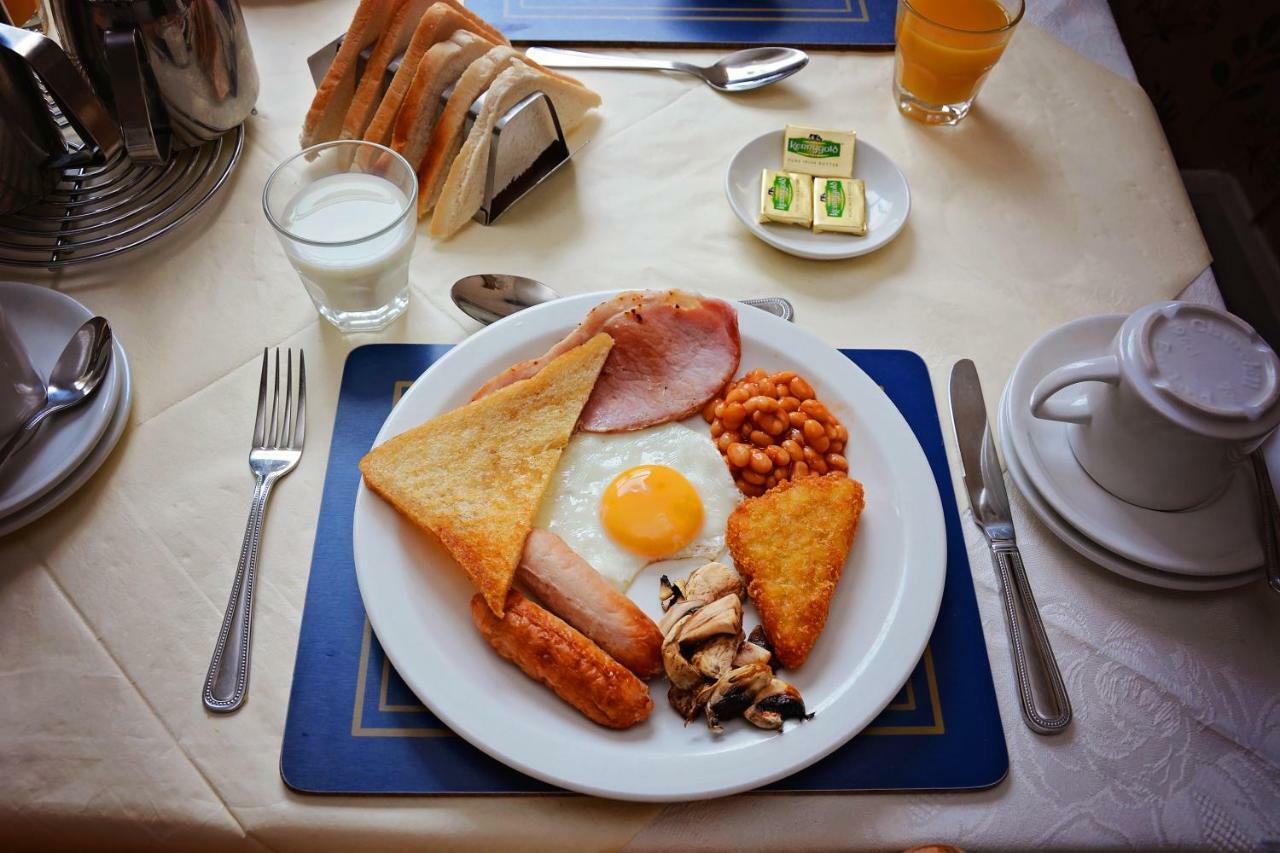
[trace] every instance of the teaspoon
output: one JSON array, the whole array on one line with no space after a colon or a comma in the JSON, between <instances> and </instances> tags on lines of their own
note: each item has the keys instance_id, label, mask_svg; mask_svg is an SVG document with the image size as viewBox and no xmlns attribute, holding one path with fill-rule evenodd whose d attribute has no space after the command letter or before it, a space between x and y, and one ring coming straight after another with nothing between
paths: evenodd
<instances>
[{"instance_id":1,"label":"teaspoon","mask_svg":"<svg viewBox=\"0 0 1280 853\"><path fill-rule=\"evenodd\" d=\"M0 467L29 441L43 422L52 415L75 406L89 398L99 386L109 367L112 353L112 334L108 322L102 317L92 317L78 329L67 344L51 371L47 387L45 404L26 421L0 449Z\"/></svg>"},{"instance_id":2,"label":"teaspoon","mask_svg":"<svg viewBox=\"0 0 1280 853\"><path fill-rule=\"evenodd\" d=\"M807 65L809 58L805 52L793 48L777 47L760 47L737 51L708 66L700 66L684 62L646 59L633 57L604 55L569 50L533 47L525 51L528 58L548 67L675 71L694 75L718 91L733 92L746 91L779 81L799 71Z\"/></svg>"}]
</instances>

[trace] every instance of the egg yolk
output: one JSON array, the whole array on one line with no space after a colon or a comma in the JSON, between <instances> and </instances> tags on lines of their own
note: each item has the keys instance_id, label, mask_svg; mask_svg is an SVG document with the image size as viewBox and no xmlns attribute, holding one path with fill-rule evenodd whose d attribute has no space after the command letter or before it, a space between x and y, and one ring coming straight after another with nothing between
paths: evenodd
<instances>
[{"instance_id":1,"label":"egg yolk","mask_svg":"<svg viewBox=\"0 0 1280 853\"><path fill-rule=\"evenodd\" d=\"M702 526L704 513L700 497L693 485L678 471L664 465L643 465L631 468L618 475L607 487L601 500L601 521L606 531L619 545L636 554L655 559L673 554L693 540Z\"/></svg>"}]
</instances>

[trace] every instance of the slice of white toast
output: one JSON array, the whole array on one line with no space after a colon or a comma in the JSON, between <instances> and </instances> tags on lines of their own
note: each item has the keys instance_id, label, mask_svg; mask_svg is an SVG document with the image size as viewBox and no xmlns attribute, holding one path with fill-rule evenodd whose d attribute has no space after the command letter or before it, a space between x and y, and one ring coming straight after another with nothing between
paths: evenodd
<instances>
[{"instance_id":1,"label":"slice of white toast","mask_svg":"<svg viewBox=\"0 0 1280 853\"><path fill-rule=\"evenodd\" d=\"M459 0L397 0L397 4L366 65L343 121L340 139L362 139L367 128L383 99L385 73L391 61L406 52L425 15L435 6L442 4L452 9L465 20L465 25L496 43L506 43L505 37L473 13L463 7ZM411 65L410 74L416 67L416 63ZM432 39L426 47L436 40Z\"/></svg>"},{"instance_id":2,"label":"slice of white toast","mask_svg":"<svg viewBox=\"0 0 1280 853\"><path fill-rule=\"evenodd\" d=\"M581 88L582 84L574 78L548 69L530 60L518 51L508 46L497 46L469 66L459 79L453 93L437 121L419 170L418 217L423 218L433 209L453 162L465 139L464 129L468 111L476 99L487 90L500 73L517 64L528 66L564 82Z\"/></svg>"},{"instance_id":3,"label":"slice of white toast","mask_svg":"<svg viewBox=\"0 0 1280 853\"><path fill-rule=\"evenodd\" d=\"M447 238L455 233L473 217L483 203L492 131L497 121L521 99L536 91L542 91L551 98L562 127L566 132L582 120L587 112L601 103L599 95L583 87L520 62L506 69L489 86L482 109L449 169L433 213L429 232L436 238ZM503 172L495 177L494 192L498 192L529 167L545 148L546 138L517 134L514 140L504 133L502 144Z\"/></svg>"},{"instance_id":4,"label":"slice of white toast","mask_svg":"<svg viewBox=\"0 0 1280 853\"><path fill-rule=\"evenodd\" d=\"M416 172L422 165L434 127L443 111L441 96L444 91L456 83L469 66L493 47L492 43L466 29L456 31L448 40L439 42L432 46L422 58L412 85L401 106L393 127L390 147L405 158Z\"/></svg>"},{"instance_id":5,"label":"slice of white toast","mask_svg":"<svg viewBox=\"0 0 1280 853\"><path fill-rule=\"evenodd\" d=\"M351 23L335 58L318 86L312 103L305 118L300 140L302 147L338 139L358 83L357 64L360 52L375 44L385 29L395 6L394 0L360 0Z\"/></svg>"},{"instance_id":6,"label":"slice of white toast","mask_svg":"<svg viewBox=\"0 0 1280 853\"><path fill-rule=\"evenodd\" d=\"M420 84L417 78L422 62L430 48L468 26L468 19L446 4L437 2L424 15L402 57L401 63L389 84L375 113L364 133L364 140L383 145L390 145L395 120L409 92L418 88ZM361 162L366 165L374 158L367 152L360 152L367 155Z\"/></svg>"},{"instance_id":7,"label":"slice of white toast","mask_svg":"<svg viewBox=\"0 0 1280 853\"><path fill-rule=\"evenodd\" d=\"M522 60L522 55L512 47L500 46L492 49L471 64L463 73L436 123L419 169L418 216L422 218L433 209L450 168L465 138L463 131L468 110L479 95L486 91L501 72Z\"/></svg>"}]
</instances>

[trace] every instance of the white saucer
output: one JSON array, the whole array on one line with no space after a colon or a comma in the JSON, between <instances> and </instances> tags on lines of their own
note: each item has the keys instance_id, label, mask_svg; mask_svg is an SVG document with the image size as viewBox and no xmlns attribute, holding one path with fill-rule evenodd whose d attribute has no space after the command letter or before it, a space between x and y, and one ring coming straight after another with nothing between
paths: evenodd
<instances>
[{"instance_id":1,"label":"white saucer","mask_svg":"<svg viewBox=\"0 0 1280 853\"><path fill-rule=\"evenodd\" d=\"M1257 568L1263 564L1255 486L1251 472L1240 465L1222 496L1200 507L1180 512L1164 512L1142 508L1121 500L1097 485L1078 464L1069 445L1065 423L1034 418L1030 412L1031 391L1042 377L1063 364L1104 354L1125 315L1105 315L1079 319L1052 331L1033 344L1015 368L1006 391L1008 413L1006 435L1021 468L1034 490L1068 525L1108 551L1133 562L1164 571L1199 577L1232 575ZM1085 393L1082 386L1065 390L1062 395Z\"/></svg>"},{"instance_id":2,"label":"white saucer","mask_svg":"<svg viewBox=\"0 0 1280 853\"><path fill-rule=\"evenodd\" d=\"M1200 577L1161 571L1124 558L1100 546L1075 529L1049 506L1035 488L1020 465L1016 451L1006 436L1010 433L1007 389L1000 402L999 429L1002 455L1010 478L1038 518L1056 535L1075 551L1102 567L1131 580L1167 589L1195 592L1205 592L1233 588L1259 580L1262 575L1259 569L1233 574Z\"/></svg>"},{"instance_id":3,"label":"white saucer","mask_svg":"<svg viewBox=\"0 0 1280 853\"><path fill-rule=\"evenodd\" d=\"M867 234L861 237L838 233L815 233L799 226L777 223L761 223L757 222L762 169L782 169L783 130L763 134L745 145L732 158L725 176L725 190L730 206L738 217L755 236L779 250L804 258L819 260L843 259L870 253L891 241L904 227L910 208L910 191L904 175L886 154L860 138L856 141L854 175L865 182L868 226Z\"/></svg>"},{"instance_id":4,"label":"white saucer","mask_svg":"<svg viewBox=\"0 0 1280 853\"><path fill-rule=\"evenodd\" d=\"M127 357L117 337L114 342L113 370L118 367L119 387L118 402L104 434L82 462L43 496L12 514L0 519L0 537L11 533L43 516L70 497L100 468L117 444L128 423L132 399L132 382Z\"/></svg>"},{"instance_id":5,"label":"white saucer","mask_svg":"<svg viewBox=\"0 0 1280 853\"><path fill-rule=\"evenodd\" d=\"M90 400L73 409L50 418L26 447L0 469L0 520L5 519L40 499L81 464L101 441L117 410L122 386L120 369L113 360L99 390ZM0 300L20 341L43 380L48 381L48 373L74 333L93 313L71 297L45 287L0 281Z\"/></svg>"}]
</instances>

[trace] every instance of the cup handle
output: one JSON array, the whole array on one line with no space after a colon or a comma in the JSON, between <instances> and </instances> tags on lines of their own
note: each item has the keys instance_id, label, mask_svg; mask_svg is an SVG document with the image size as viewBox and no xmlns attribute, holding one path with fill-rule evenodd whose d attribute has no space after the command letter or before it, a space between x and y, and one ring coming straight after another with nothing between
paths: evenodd
<instances>
[{"instance_id":1,"label":"cup handle","mask_svg":"<svg viewBox=\"0 0 1280 853\"><path fill-rule=\"evenodd\" d=\"M1087 381L1099 381L1114 385L1118 384L1120 375L1118 359L1114 356L1106 356L1072 363L1056 369L1042 379L1032 392L1030 408L1033 416L1043 419L1082 424L1088 423L1091 417L1086 400L1082 398L1071 403L1050 400L1052 396L1068 386Z\"/></svg>"}]
</instances>

